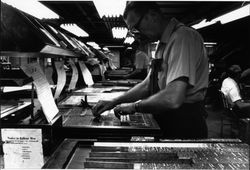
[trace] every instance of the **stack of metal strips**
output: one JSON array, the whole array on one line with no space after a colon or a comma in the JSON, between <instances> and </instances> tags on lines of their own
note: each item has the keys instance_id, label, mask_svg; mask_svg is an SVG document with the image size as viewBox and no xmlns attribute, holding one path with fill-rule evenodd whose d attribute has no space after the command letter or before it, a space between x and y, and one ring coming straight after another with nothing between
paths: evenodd
<instances>
[{"instance_id":1,"label":"stack of metal strips","mask_svg":"<svg viewBox=\"0 0 250 170\"><path fill-rule=\"evenodd\" d=\"M241 146L246 146L239 144L227 145L213 144L208 147L200 148L193 148L189 147L185 148L167 147L122 147L100 146L92 146L91 152L89 153L89 157L84 160L84 168L103 169L249 169L249 157L248 148Z\"/></svg>"}]
</instances>

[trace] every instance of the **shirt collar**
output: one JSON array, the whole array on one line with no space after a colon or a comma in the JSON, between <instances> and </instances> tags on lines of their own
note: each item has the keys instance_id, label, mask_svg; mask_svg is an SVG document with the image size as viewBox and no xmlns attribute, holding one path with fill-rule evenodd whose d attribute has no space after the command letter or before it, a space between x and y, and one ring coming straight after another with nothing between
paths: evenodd
<instances>
[{"instance_id":1,"label":"shirt collar","mask_svg":"<svg viewBox=\"0 0 250 170\"><path fill-rule=\"evenodd\" d=\"M173 17L167 25L161 37L160 42L166 43L168 42L171 35L175 28L180 22L178 21L174 18Z\"/></svg>"}]
</instances>

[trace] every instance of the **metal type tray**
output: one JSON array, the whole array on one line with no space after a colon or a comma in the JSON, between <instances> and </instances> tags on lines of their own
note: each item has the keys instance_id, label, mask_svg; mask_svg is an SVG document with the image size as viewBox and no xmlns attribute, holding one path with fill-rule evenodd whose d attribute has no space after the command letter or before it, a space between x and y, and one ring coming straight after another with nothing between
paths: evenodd
<instances>
[{"instance_id":1,"label":"metal type tray","mask_svg":"<svg viewBox=\"0 0 250 170\"><path fill-rule=\"evenodd\" d=\"M130 115L130 121L125 123L120 122L120 120L114 115L113 111L107 111L101 115L102 116L98 119L93 116L91 109L84 109L81 107L74 107L70 108L61 108L60 113L63 118L63 133L65 137L82 138L100 138L104 137L113 138L129 138L129 139L133 136L160 136L161 134L160 128L155 120L151 114L147 114L135 113L134 115Z\"/></svg>"},{"instance_id":2,"label":"metal type tray","mask_svg":"<svg viewBox=\"0 0 250 170\"><path fill-rule=\"evenodd\" d=\"M200 143L189 141L190 142L183 141L180 143L170 142L98 142L94 140L66 139L58 148L46 163L43 168L47 168L51 169L55 168L78 169L249 169L249 149L248 145L240 143Z\"/></svg>"}]
</instances>

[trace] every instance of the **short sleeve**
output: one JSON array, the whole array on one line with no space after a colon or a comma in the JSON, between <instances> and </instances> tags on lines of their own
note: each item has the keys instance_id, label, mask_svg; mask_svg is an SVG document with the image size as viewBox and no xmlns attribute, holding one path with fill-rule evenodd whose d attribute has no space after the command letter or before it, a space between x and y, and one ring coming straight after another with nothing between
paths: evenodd
<instances>
[{"instance_id":1,"label":"short sleeve","mask_svg":"<svg viewBox=\"0 0 250 170\"><path fill-rule=\"evenodd\" d=\"M239 88L237 84L233 79L229 78L228 78L224 80L222 84L222 88L221 89L224 94L229 97L232 102L234 102L238 100L241 100L242 99L240 93Z\"/></svg>"},{"instance_id":2,"label":"short sleeve","mask_svg":"<svg viewBox=\"0 0 250 170\"><path fill-rule=\"evenodd\" d=\"M173 81L178 78L183 77L187 77L189 85L194 86L196 82L195 77L196 79L196 67L198 59L201 55L203 48L200 47L202 43L200 39L195 34L191 32L186 31L176 36L175 40L171 42L172 44L170 45L171 49L170 48L169 53L167 79L167 84Z\"/></svg>"}]
</instances>

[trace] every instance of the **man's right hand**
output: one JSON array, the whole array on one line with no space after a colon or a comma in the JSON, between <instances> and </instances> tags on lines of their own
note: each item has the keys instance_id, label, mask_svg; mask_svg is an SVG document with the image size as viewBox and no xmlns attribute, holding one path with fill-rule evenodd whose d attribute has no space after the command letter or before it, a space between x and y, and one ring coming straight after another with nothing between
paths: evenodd
<instances>
[{"instance_id":1,"label":"man's right hand","mask_svg":"<svg viewBox=\"0 0 250 170\"><path fill-rule=\"evenodd\" d=\"M115 106L114 102L110 101L106 101L100 100L92 109L92 114L96 117L100 116L104 111L113 109Z\"/></svg>"}]
</instances>

